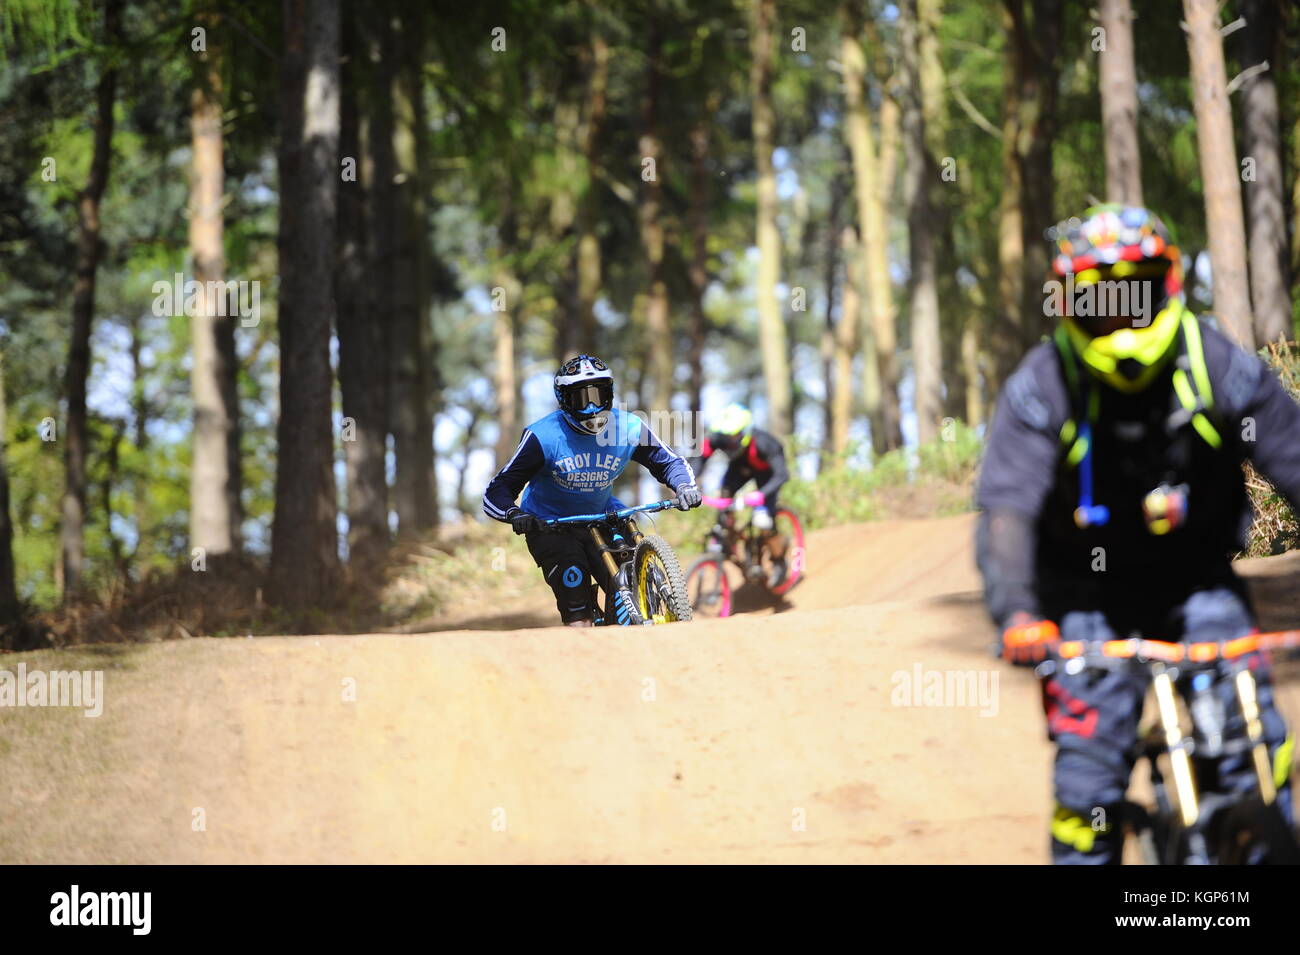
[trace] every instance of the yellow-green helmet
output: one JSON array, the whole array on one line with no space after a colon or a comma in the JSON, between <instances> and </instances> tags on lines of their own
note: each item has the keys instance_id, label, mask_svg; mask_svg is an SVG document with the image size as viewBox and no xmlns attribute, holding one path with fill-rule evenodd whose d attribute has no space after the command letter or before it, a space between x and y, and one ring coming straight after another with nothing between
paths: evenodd
<instances>
[{"instance_id":1,"label":"yellow-green helmet","mask_svg":"<svg viewBox=\"0 0 1300 955\"><path fill-rule=\"evenodd\" d=\"M710 429L715 444L723 450L730 451L739 447L749 435L753 425L753 416L749 409L738 403L733 402L724 408L714 420Z\"/></svg>"},{"instance_id":2,"label":"yellow-green helmet","mask_svg":"<svg viewBox=\"0 0 1300 955\"><path fill-rule=\"evenodd\" d=\"M1048 230L1048 237L1054 244L1053 272L1065 282L1062 322L1072 346L1084 367L1095 377L1122 392L1137 392L1148 386L1174 352L1183 308L1181 255L1164 223L1148 209L1111 203L1091 207L1082 215Z\"/></svg>"}]
</instances>

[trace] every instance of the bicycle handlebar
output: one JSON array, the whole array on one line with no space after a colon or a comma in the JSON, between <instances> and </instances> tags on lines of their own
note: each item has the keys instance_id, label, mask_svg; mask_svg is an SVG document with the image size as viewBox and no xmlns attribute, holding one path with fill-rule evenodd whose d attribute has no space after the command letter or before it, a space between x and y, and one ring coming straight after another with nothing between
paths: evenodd
<instances>
[{"instance_id":1,"label":"bicycle handlebar","mask_svg":"<svg viewBox=\"0 0 1300 955\"><path fill-rule=\"evenodd\" d=\"M721 510L730 509L738 500L734 497L729 498L704 496L701 502L707 506ZM764 505L765 498L762 492L754 491L743 496L739 501L743 506L752 507L760 507Z\"/></svg>"},{"instance_id":2,"label":"bicycle handlebar","mask_svg":"<svg viewBox=\"0 0 1300 955\"><path fill-rule=\"evenodd\" d=\"M565 524L594 523L604 521L620 520L639 512L653 512L677 507L676 500L669 499L641 505L632 506L600 514L578 515L547 519L542 522L545 526L555 526Z\"/></svg>"},{"instance_id":3,"label":"bicycle handlebar","mask_svg":"<svg viewBox=\"0 0 1300 955\"><path fill-rule=\"evenodd\" d=\"M1233 640L1190 643L1179 643L1139 638L1113 640L1069 641L1032 639L1003 646L1003 658L1013 662L1036 662L1052 659L1066 660L1075 659L1096 662L1110 662L1127 659L1142 662L1205 664L1236 659L1254 652L1300 647L1300 629L1268 633L1250 634Z\"/></svg>"}]
</instances>

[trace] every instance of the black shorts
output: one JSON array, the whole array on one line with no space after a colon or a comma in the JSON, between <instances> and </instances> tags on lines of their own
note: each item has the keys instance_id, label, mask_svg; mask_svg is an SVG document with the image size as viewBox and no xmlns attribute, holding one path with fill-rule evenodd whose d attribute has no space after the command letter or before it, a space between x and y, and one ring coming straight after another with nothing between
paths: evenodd
<instances>
[{"instance_id":1,"label":"black shorts","mask_svg":"<svg viewBox=\"0 0 1300 955\"><path fill-rule=\"evenodd\" d=\"M586 527L569 530L527 533L525 537L530 553L556 596L556 604L563 622L567 623L582 619L592 619L599 611L597 585L608 594L611 588L611 581L600 552Z\"/></svg>"}]
</instances>

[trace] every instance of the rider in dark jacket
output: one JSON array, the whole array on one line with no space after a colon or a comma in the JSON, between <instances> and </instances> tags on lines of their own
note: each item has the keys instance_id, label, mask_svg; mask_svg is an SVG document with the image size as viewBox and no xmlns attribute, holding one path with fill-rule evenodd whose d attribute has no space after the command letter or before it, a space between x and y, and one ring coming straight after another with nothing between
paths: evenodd
<instances>
[{"instance_id":1,"label":"rider in dark jacket","mask_svg":"<svg viewBox=\"0 0 1300 955\"><path fill-rule=\"evenodd\" d=\"M789 478L784 449L780 440L768 432L754 426L752 413L742 405L733 403L725 408L713 423L701 446L700 453L692 462L692 470L698 474L705 462L717 451L728 456L728 464L722 478L721 497L732 497L752 479L763 496L763 504L754 509L752 521L754 527L768 534L767 544L773 559L773 573L768 585L777 586L786 578L785 540L775 533L773 515L777 511L779 491Z\"/></svg>"},{"instance_id":2,"label":"rider in dark jacket","mask_svg":"<svg viewBox=\"0 0 1300 955\"><path fill-rule=\"evenodd\" d=\"M1056 229L1055 273L1062 279L1061 321L1052 340L1034 347L1006 383L990 428L978 486L977 556L989 611L999 628L1058 626L1062 639L1119 639L1136 633L1153 639L1206 641L1241 637L1256 625L1245 587L1230 565L1251 519L1241 463L1249 459L1295 507L1300 504L1300 409L1264 364L1187 311L1182 301L1181 258L1162 222L1145 209L1107 205ZM1057 745L1054 776L1057 805L1051 829L1053 859L1065 863L1118 862L1119 827L1093 824L1115 810L1127 788L1146 685L1129 673L1071 673L1066 669L1044 682L1049 734ZM1265 734L1281 784L1290 775L1291 739L1276 709L1266 660L1254 659ZM1248 785L1251 771L1244 758L1226 761L1225 771ZM1279 786L1278 804L1288 816L1291 811L1289 786Z\"/></svg>"}]
</instances>

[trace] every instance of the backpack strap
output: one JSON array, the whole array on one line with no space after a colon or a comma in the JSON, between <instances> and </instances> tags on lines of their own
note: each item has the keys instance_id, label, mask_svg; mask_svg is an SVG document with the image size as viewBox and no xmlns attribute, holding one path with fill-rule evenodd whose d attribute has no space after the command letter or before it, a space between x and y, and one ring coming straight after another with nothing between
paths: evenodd
<instances>
[{"instance_id":1,"label":"backpack strap","mask_svg":"<svg viewBox=\"0 0 1300 955\"><path fill-rule=\"evenodd\" d=\"M1184 415L1189 418L1195 431L1212 449L1219 450L1223 444L1222 436L1210 418L1214 410L1213 390L1207 365L1198 321L1189 310L1184 309L1181 319L1185 349L1185 362L1181 360L1173 375L1173 386Z\"/></svg>"},{"instance_id":2,"label":"backpack strap","mask_svg":"<svg viewBox=\"0 0 1300 955\"><path fill-rule=\"evenodd\" d=\"M1066 419L1059 432L1060 444L1067 449L1066 462L1069 467L1076 467L1087 454L1091 443L1091 424L1096 420L1099 409L1099 394L1095 388L1083 388L1079 368L1064 327L1058 326L1053 336L1064 370L1072 415ZM1085 420L1081 427L1079 416ZM1080 409L1084 410L1082 417L1078 413Z\"/></svg>"}]
</instances>

